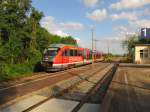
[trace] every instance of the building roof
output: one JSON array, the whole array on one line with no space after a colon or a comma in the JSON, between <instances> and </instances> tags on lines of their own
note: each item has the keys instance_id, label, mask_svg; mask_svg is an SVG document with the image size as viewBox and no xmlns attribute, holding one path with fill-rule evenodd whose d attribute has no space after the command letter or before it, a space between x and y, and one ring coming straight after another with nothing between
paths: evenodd
<instances>
[{"instance_id":1,"label":"building roof","mask_svg":"<svg viewBox=\"0 0 150 112\"><path fill-rule=\"evenodd\" d=\"M135 46L150 46L150 44L135 44Z\"/></svg>"}]
</instances>

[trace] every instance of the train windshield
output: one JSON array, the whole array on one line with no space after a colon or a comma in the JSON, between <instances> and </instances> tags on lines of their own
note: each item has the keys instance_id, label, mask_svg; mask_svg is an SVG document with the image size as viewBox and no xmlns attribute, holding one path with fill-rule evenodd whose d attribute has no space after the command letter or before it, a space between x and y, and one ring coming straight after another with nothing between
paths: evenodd
<instances>
[{"instance_id":1,"label":"train windshield","mask_svg":"<svg viewBox=\"0 0 150 112\"><path fill-rule=\"evenodd\" d=\"M55 56L59 50L59 48L48 48L44 54L48 56Z\"/></svg>"}]
</instances>

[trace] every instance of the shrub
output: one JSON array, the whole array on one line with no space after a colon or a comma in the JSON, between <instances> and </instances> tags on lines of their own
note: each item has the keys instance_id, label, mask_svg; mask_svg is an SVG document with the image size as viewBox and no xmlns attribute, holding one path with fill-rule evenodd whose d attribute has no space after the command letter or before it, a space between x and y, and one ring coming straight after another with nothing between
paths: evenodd
<instances>
[{"instance_id":1,"label":"shrub","mask_svg":"<svg viewBox=\"0 0 150 112\"><path fill-rule=\"evenodd\" d=\"M39 61L39 57L37 57L32 59L28 62L19 64L4 64L0 65L0 81L5 80L15 79L26 76L33 75L32 73L35 72L40 72L44 70Z\"/></svg>"}]
</instances>

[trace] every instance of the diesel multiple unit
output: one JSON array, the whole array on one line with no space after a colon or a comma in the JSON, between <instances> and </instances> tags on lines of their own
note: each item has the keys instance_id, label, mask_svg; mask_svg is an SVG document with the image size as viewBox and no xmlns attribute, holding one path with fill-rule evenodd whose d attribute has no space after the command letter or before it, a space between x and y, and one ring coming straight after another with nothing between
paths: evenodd
<instances>
[{"instance_id":1,"label":"diesel multiple unit","mask_svg":"<svg viewBox=\"0 0 150 112\"><path fill-rule=\"evenodd\" d=\"M74 67L78 66L92 63L94 61L98 61L103 60L102 53L95 51L94 52L91 50L87 48L83 48L75 46L70 45L58 44L52 44L46 49L45 50L43 54L43 57L41 62L42 66L44 66L47 71L56 71L65 69Z\"/></svg>"}]
</instances>

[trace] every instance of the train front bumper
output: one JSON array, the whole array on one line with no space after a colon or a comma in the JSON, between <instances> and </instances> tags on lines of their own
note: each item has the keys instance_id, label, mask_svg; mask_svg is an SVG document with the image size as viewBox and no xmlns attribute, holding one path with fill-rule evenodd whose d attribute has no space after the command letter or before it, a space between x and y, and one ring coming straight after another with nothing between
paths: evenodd
<instances>
[{"instance_id":1,"label":"train front bumper","mask_svg":"<svg viewBox=\"0 0 150 112\"><path fill-rule=\"evenodd\" d=\"M53 62L43 61L42 60L41 64L45 69L47 71L58 71L62 69L63 67L61 65L53 64Z\"/></svg>"}]
</instances>

